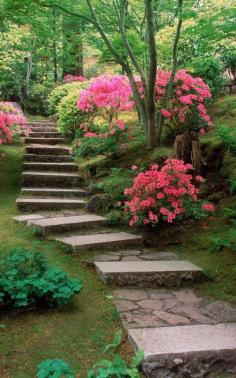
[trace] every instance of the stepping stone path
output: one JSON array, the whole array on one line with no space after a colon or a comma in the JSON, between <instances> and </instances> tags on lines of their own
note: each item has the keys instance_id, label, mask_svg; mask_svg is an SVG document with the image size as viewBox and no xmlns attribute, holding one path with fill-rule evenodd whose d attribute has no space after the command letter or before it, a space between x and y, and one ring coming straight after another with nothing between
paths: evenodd
<instances>
[{"instance_id":1,"label":"stepping stone path","mask_svg":"<svg viewBox=\"0 0 236 378\"><path fill-rule=\"evenodd\" d=\"M176 254L168 252L159 252L145 248L141 236L127 232L111 229L106 224L106 218L86 212L87 197L83 178L79 175L77 166L72 160L70 147L66 145L66 139L58 132L54 123L46 121L29 122L31 131L26 143L22 177L23 185L21 195L16 201L17 208L28 213L14 217L16 222L24 222L41 234L53 238L58 242L68 246L73 253L80 253L86 251L85 263L96 268L99 278L111 286L114 303L120 315L124 327L134 348L143 350L144 354L143 371L146 376L152 378L199 378L207 376L211 373L236 373L236 308L221 301L212 301L197 297L191 287L197 282L207 279L202 269L187 261L181 261Z\"/></svg>"}]
</instances>

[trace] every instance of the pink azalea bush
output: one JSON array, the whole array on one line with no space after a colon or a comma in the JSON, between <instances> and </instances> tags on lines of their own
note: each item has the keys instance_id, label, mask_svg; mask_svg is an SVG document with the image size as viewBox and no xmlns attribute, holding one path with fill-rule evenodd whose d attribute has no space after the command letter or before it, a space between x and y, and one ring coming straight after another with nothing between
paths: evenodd
<instances>
[{"instance_id":1,"label":"pink azalea bush","mask_svg":"<svg viewBox=\"0 0 236 378\"><path fill-rule=\"evenodd\" d=\"M16 104L9 102L0 101L0 144L3 144L11 142L13 138L19 138L23 141L25 136L28 135L28 130L27 121L23 114L21 110Z\"/></svg>"},{"instance_id":2,"label":"pink azalea bush","mask_svg":"<svg viewBox=\"0 0 236 378\"><path fill-rule=\"evenodd\" d=\"M86 90L81 91L80 96L77 105L79 109L89 113L100 111L104 117L109 123L112 122L113 118L117 118L119 112L128 111L134 108L134 102L132 99L132 91L127 77L122 75L103 75L94 79L88 86Z\"/></svg>"},{"instance_id":3,"label":"pink azalea bush","mask_svg":"<svg viewBox=\"0 0 236 378\"><path fill-rule=\"evenodd\" d=\"M70 74L68 74L64 76L64 82L67 83L78 81L78 82L82 82L88 80L84 77L79 75L78 76Z\"/></svg>"},{"instance_id":4,"label":"pink azalea bush","mask_svg":"<svg viewBox=\"0 0 236 378\"><path fill-rule=\"evenodd\" d=\"M197 183L201 183L205 180L200 176L196 176L195 181L192 173L193 167L189 164L184 164L183 160L173 159L167 159L162 168L155 164L150 168L152 169L139 173L134 179L133 186L125 189L124 194L130 199L125 202L125 211L129 216L131 226L135 224L154 225L164 221L170 223L185 216L193 215L193 212L196 213L196 204L199 217L205 212L214 211L213 205L209 204L202 204L199 198L200 190Z\"/></svg>"},{"instance_id":5,"label":"pink azalea bush","mask_svg":"<svg viewBox=\"0 0 236 378\"><path fill-rule=\"evenodd\" d=\"M204 133L204 129L212 125L211 119L207 112L204 102L212 96L208 86L201 78L191 76L186 70L182 69L176 72L173 87L173 91L171 97L167 102L167 106L163 109L163 103L171 73L170 71L158 70L156 82L156 100L158 108L161 112L166 122L174 128L178 127L178 125L189 125L198 131L202 134Z\"/></svg>"}]
</instances>

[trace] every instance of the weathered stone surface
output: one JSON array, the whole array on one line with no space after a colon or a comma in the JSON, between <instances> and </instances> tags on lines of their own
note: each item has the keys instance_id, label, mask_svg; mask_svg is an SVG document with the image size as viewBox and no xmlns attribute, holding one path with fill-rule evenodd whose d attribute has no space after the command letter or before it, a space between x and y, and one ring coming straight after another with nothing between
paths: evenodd
<instances>
[{"instance_id":1,"label":"weathered stone surface","mask_svg":"<svg viewBox=\"0 0 236 378\"><path fill-rule=\"evenodd\" d=\"M148 292L144 290L126 289L115 289L114 292L115 297L122 299L135 300L135 301L144 300L148 298Z\"/></svg>"},{"instance_id":2,"label":"weathered stone surface","mask_svg":"<svg viewBox=\"0 0 236 378\"><path fill-rule=\"evenodd\" d=\"M35 144L50 145L63 144L67 142L68 141L64 138L63 138L55 137L57 138L51 137L27 137L26 139L26 143Z\"/></svg>"},{"instance_id":3,"label":"weathered stone surface","mask_svg":"<svg viewBox=\"0 0 236 378\"><path fill-rule=\"evenodd\" d=\"M29 133L29 137L37 138L39 137L54 138L59 137L59 138L63 136L57 131L54 131L57 129L53 129L53 131L46 131L43 129L45 131L38 131L34 129L34 131L32 131Z\"/></svg>"},{"instance_id":4,"label":"weathered stone surface","mask_svg":"<svg viewBox=\"0 0 236 378\"><path fill-rule=\"evenodd\" d=\"M105 194L95 194L90 198L87 206L88 210L88 211L98 213L102 212L102 213L110 208L111 204L111 200L109 196Z\"/></svg>"},{"instance_id":5,"label":"weathered stone surface","mask_svg":"<svg viewBox=\"0 0 236 378\"><path fill-rule=\"evenodd\" d=\"M26 171L22 172L22 177L23 185L27 186L38 187L49 186L53 187L53 186L57 187L59 186L62 188L77 186L81 185L84 181L82 177L81 177L75 173L70 173L50 172Z\"/></svg>"},{"instance_id":6,"label":"weathered stone surface","mask_svg":"<svg viewBox=\"0 0 236 378\"><path fill-rule=\"evenodd\" d=\"M78 171L78 167L77 164L70 162L26 162L24 163L23 164L23 169L27 171L27 170L30 171L34 170L39 171L57 171L70 172L74 172Z\"/></svg>"},{"instance_id":7,"label":"weathered stone surface","mask_svg":"<svg viewBox=\"0 0 236 378\"><path fill-rule=\"evenodd\" d=\"M220 322L236 322L236 308L229 304L221 301L216 301L207 305L206 305L203 311L203 314L208 316L212 316Z\"/></svg>"},{"instance_id":8,"label":"weathered stone surface","mask_svg":"<svg viewBox=\"0 0 236 378\"><path fill-rule=\"evenodd\" d=\"M23 187L21 191L22 194L25 195L44 197L61 197L59 198L66 197L83 197L86 195L86 191L79 189L67 188L69 189L63 188L65 189L53 188L31 188Z\"/></svg>"},{"instance_id":9,"label":"weathered stone surface","mask_svg":"<svg viewBox=\"0 0 236 378\"><path fill-rule=\"evenodd\" d=\"M139 256L144 260L152 260L161 261L170 260L168 261L178 260L178 255L174 253L166 252L155 252L151 253L143 253Z\"/></svg>"},{"instance_id":10,"label":"weathered stone surface","mask_svg":"<svg viewBox=\"0 0 236 378\"><path fill-rule=\"evenodd\" d=\"M120 286L128 285L129 286L136 285L139 287L178 286L203 280L204 276L203 272L199 267L186 261L131 261L133 262L125 261L121 261L117 262L99 262L94 264L101 279L106 283L111 283Z\"/></svg>"},{"instance_id":11,"label":"weathered stone surface","mask_svg":"<svg viewBox=\"0 0 236 378\"><path fill-rule=\"evenodd\" d=\"M55 198L52 197L48 198L27 198L21 197L23 198L17 198L16 202L17 208L24 211L43 210L49 210L68 209L81 208L85 207L86 203L85 201L81 199L77 199Z\"/></svg>"},{"instance_id":12,"label":"weathered stone surface","mask_svg":"<svg viewBox=\"0 0 236 378\"><path fill-rule=\"evenodd\" d=\"M25 215L22 215L11 218L18 222L25 222L38 219L43 219L44 217L43 215L37 214L29 214Z\"/></svg>"},{"instance_id":13,"label":"weathered stone surface","mask_svg":"<svg viewBox=\"0 0 236 378\"><path fill-rule=\"evenodd\" d=\"M64 147L53 146L43 145L27 145L25 149L26 149L26 152L30 154L49 155L70 155L70 148Z\"/></svg>"},{"instance_id":14,"label":"weathered stone surface","mask_svg":"<svg viewBox=\"0 0 236 378\"><path fill-rule=\"evenodd\" d=\"M25 161L42 162L68 162L72 161L72 157L69 155L58 155L42 154L44 155L38 154L28 153L24 155L24 159Z\"/></svg>"},{"instance_id":15,"label":"weathered stone surface","mask_svg":"<svg viewBox=\"0 0 236 378\"><path fill-rule=\"evenodd\" d=\"M107 246L109 247L113 246L114 248L126 245L136 245L142 243L142 237L137 235L123 232L119 232L115 233L100 233L84 235L77 235L62 237L56 237L55 239L61 242L70 246L73 252L78 252L82 250L86 250L101 247Z\"/></svg>"},{"instance_id":16,"label":"weathered stone surface","mask_svg":"<svg viewBox=\"0 0 236 378\"><path fill-rule=\"evenodd\" d=\"M41 220L31 221L31 225L38 228L41 232L43 234L58 232L68 231L80 228L85 227L103 224L106 222L106 218L99 216L91 214L82 214L84 215L70 216L65 216L59 217L61 216L46 218Z\"/></svg>"},{"instance_id":17,"label":"weathered stone surface","mask_svg":"<svg viewBox=\"0 0 236 378\"><path fill-rule=\"evenodd\" d=\"M145 311L139 310L134 313L130 313L126 312L121 313L121 318L125 328L128 329L140 328L153 327L159 327L163 326L163 325L162 321L154 317L147 311Z\"/></svg>"},{"instance_id":18,"label":"weathered stone surface","mask_svg":"<svg viewBox=\"0 0 236 378\"><path fill-rule=\"evenodd\" d=\"M129 311L130 310L134 310L139 308L136 304L130 301L124 300L115 300L114 302L116 306L118 311L121 312Z\"/></svg>"},{"instance_id":19,"label":"weathered stone surface","mask_svg":"<svg viewBox=\"0 0 236 378\"><path fill-rule=\"evenodd\" d=\"M145 359L144 358L143 368L146 375L151 378L181 378L185 377L194 378L202 378L211 372L236 373L236 323L231 324L205 325L178 326L176 327L167 327L132 329L128 331L129 337L136 348L144 351Z\"/></svg>"},{"instance_id":20,"label":"weathered stone surface","mask_svg":"<svg viewBox=\"0 0 236 378\"><path fill-rule=\"evenodd\" d=\"M177 325L175 324L182 325L187 325L191 324L191 321L187 318L183 316L161 311L158 309L156 310L154 310L153 314L156 315L157 318L163 320L168 325Z\"/></svg>"},{"instance_id":21,"label":"weathered stone surface","mask_svg":"<svg viewBox=\"0 0 236 378\"><path fill-rule=\"evenodd\" d=\"M121 260L124 261L142 261L141 258L137 257L139 256L133 255L125 255L127 256L122 256Z\"/></svg>"}]
</instances>

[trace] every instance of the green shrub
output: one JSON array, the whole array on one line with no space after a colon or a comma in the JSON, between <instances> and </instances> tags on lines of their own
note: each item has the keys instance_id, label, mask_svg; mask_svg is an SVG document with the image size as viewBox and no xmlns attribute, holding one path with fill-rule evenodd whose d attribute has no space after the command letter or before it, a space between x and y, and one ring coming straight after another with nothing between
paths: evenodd
<instances>
[{"instance_id":1,"label":"green shrub","mask_svg":"<svg viewBox=\"0 0 236 378\"><path fill-rule=\"evenodd\" d=\"M73 138L77 136L77 138L82 136L83 132L80 128L80 124L83 123L87 114L83 112L77 107L78 95L78 89L72 91L64 97L63 97L61 101L57 107L58 121L58 125L61 132L65 134L71 133Z\"/></svg>"},{"instance_id":2,"label":"green shrub","mask_svg":"<svg viewBox=\"0 0 236 378\"><path fill-rule=\"evenodd\" d=\"M86 87L86 82L72 82L70 83L62 84L58 86L53 90L51 92L48 98L49 106L49 110L50 114L54 114L57 113L57 107L63 98L72 92L77 93L78 93L80 89Z\"/></svg>"},{"instance_id":3,"label":"green shrub","mask_svg":"<svg viewBox=\"0 0 236 378\"><path fill-rule=\"evenodd\" d=\"M26 100L24 104L27 111L33 114L48 115L49 113L48 95L52 90L54 86L54 83L45 81L44 83L34 83L31 89L29 98Z\"/></svg>"},{"instance_id":4,"label":"green shrub","mask_svg":"<svg viewBox=\"0 0 236 378\"><path fill-rule=\"evenodd\" d=\"M104 139L97 137L91 137L89 138L83 138L81 144L79 144L79 148L74 150L75 155L81 157L85 158L86 157L90 157L98 155L107 155L116 154L120 151L119 145L114 137L109 137L105 139Z\"/></svg>"},{"instance_id":5,"label":"green shrub","mask_svg":"<svg viewBox=\"0 0 236 378\"><path fill-rule=\"evenodd\" d=\"M196 77L201 77L208 85L213 95L215 95L220 92L222 92L222 88L224 84L225 81L223 77L223 69L222 65L220 61L214 57L201 57L194 59L191 63L191 67L193 70L193 75Z\"/></svg>"},{"instance_id":6,"label":"green shrub","mask_svg":"<svg viewBox=\"0 0 236 378\"><path fill-rule=\"evenodd\" d=\"M119 168L112 168L111 170L111 174L103 180L96 184L97 189L102 189L105 193L109 195L113 202L122 201L124 200L124 190L132 185L133 179L132 175L133 171L131 170Z\"/></svg>"},{"instance_id":7,"label":"green shrub","mask_svg":"<svg viewBox=\"0 0 236 378\"><path fill-rule=\"evenodd\" d=\"M231 76L235 82L236 80L236 47L234 46L232 46L227 48L221 58L223 62L224 68L224 69L228 71L230 77Z\"/></svg>"},{"instance_id":8,"label":"green shrub","mask_svg":"<svg viewBox=\"0 0 236 378\"><path fill-rule=\"evenodd\" d=\"M218 133L221 139L227 147L230 152L236 153L236 129L224 126L222 126L218 129Z\"/></svg>"},{"instance_id":9,"label":"green shrub","mask_svg":"<svg viewBox=\"0 0 236 378\"><path fill-rule=\"evenodd\" d=\"M82 283L78 280L72 279L64 272L59 268L55 267L48 267L45 257L39 253L32 253L22 249L16 249L8 256L2 260L0 260L0 305L5 305L20 308L36 306L40 304L43 304L49 307L60 307L66 305L70 302L74 295L79 293L82 288Z\"/></svg>"},{"instance_id":10,"label":"green shrub","mask_svg":"<svg viewBox=\"0 0 236 378\"><path fill-rule=\"evenodd\" d=\"M62 360L58 359L49 359L41 362L38 366L37 378L62 378L60 377L67 378L75 378L76 376L67 363Z\"/></svg>"}]
</instances>

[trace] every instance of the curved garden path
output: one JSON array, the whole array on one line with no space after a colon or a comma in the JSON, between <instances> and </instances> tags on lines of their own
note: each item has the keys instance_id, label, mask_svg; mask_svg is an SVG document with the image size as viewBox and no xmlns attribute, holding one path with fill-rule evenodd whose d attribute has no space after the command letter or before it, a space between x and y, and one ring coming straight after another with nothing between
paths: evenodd
<instances>
[{"instance_id":1,"label":"curved garden path","mask_svg":"<svg viewBox=\"0 0 236 378\"><path fill-rule=\"evenodd\" d=\"M107 227L105 217L86 212L87 195L83 178L79 176L77 166L73 161L67 142L57 131L55 124L46 121L30 123L31 132L26 141L25 153L22 176L22 192L16 202L18 209L26 213L13 219L26 223L43 235L66 245L72 253L84 253L86 264L94 266L101 280L110 285L113 290L114 303L119 311L124 326L134 347L144 351L143 369L146 376L154 378L195 377L203 377L212 372L236 372L236 319L236 309L221 301L211 301L197 297L191 287L197 282L207 279L202 269L187 261L181 261L176 254L161 252L151 252L145 249L142 236Z\"/></svg>"}]
</instances>

